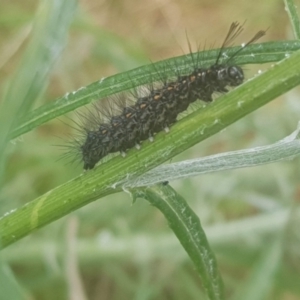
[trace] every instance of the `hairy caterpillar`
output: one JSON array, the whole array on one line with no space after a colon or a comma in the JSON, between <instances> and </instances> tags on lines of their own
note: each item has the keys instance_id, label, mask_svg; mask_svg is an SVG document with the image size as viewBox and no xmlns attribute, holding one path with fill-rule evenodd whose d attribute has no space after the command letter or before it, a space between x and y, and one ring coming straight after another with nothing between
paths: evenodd
<instances>
[{"instance_id":1,"label":"hairy caterpillar","mask_svg":"<svg viewBox=\"0 0 300 300\"><path fill-rule=\"evenodd\" d=\"M234 87L243 83L244 79L244 73L241 67L234 63L234 59L238 53L242 51L245 47L254 42L265 35L265 31L258 31L251 40L240 48L229 57L224 58L226 49L241 32L243 28L237 21L231 24L214 64L207 68L201 67L201 62L199 58L194 61L193 70L188 74L181 74L174 65L175 78L167 79L163 80L158 86L153 84L144 91L143 95L133 94L130 100L126 99L129 95L122 95L120 99L109 107L114 107L115 114L111 114L108 109L94 107L95 111L84 117L88 124L80 129L80 137L74 139L70 146L79 156L84 165L85 170L92 169L104 157L111 153L120 152L123 154L129 149L135 146L139 148L142 141L148 139L152 140L154 135L163 130L168 131L170 126L176 122L178 115L187 109L189 105L197 100L208 102L213 101L213 94L217 92L222 93L228 92L228 87ZM104 114L105 120L102 119Z\"/></svg>"}]
</instances>

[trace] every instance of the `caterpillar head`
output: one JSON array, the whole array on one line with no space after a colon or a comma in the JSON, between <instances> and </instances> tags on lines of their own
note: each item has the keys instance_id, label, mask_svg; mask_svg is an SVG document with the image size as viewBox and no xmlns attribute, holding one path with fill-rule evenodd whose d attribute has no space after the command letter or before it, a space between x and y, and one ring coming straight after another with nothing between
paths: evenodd
<instances>
[{"instance_id":1,"label":"caterpillar head","mask_svg":"<svg viewBox=\"0 0 300 300\"><path fill-rule=\"evenodd\" d=\"M244 79L244 73L241 67L236 65L232 66L225 66L219 65L218 68L216 76L217 76L217 80L220 82L223 82L226 87L226 85L233 86L237 86L243 83Z\"/></svg>"}]
</instances>

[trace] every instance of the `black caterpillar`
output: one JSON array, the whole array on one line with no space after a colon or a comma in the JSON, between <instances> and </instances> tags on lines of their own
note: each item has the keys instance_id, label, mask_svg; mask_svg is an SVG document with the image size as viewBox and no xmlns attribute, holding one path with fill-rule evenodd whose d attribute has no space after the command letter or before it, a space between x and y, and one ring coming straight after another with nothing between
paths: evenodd
<instances>
[{"instance_id":1,"label":"black caterpillar","mask_svg":"<svg viewBox=\"0 0 300 300\"><path fill-rule=\"evenodd\" d=\"M265 35L265 31L259 31L248 43L243 46L224 62L220 63L221 58L224 54L224 50L243 29L237 22L231 24L227 35L222 45L215 63L211 66L207 68L201 68L198 61L194 65L193 71L189 74L184 76L179 74L175 80L164 80L160 87L156 88L152 85L145 96L139 96L135 95L136 102L131 105L119 105L120 110L119 114L113 116L109 116L108 121L104 122L97 118L99 114L90 116L88 121L93 123L93 128L84 128L83 132L83 138L77 140L73 143L84 164L84 170L93 169L97 162L110 153L118 152L125 153L126 150L135 146L139 147L140 143L147 139L153 139L153 135L163 130L168 131L169 127L176 122L178 115L187 109L189 105L197 100L208 102L213 100L212 96L214 92L218 92L225 93L229 90L225 87L234 87L243 83L244 79L244 73L241 67L233 63L234 56L247 46Z\"/></svg>"}]
</instances>

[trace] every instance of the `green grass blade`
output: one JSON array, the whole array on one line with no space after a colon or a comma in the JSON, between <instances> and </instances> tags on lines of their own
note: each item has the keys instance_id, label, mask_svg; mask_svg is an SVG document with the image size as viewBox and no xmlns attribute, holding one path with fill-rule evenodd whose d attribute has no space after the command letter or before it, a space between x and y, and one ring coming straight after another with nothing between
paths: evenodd
<instances>
[{"instance_id":1,"label":"green grass blade","mask_svg":"<svg viewBox=\"0 0 300 300\"><path fill-rule=\"evenodd\" d=\"M188 205L184 198L169 186L158 185L150 188L141 188L133 191L133 197L140 197L145 199L160 210L167 220L169 225L192 260L194 265L202 280L202 283L205 288L210 300L218 300L225 299L224 294L223 283L217 267L217 262L207 240L204 230L203 230L198 217Z\"/></svg>"},{"instance_id":2,"label":"green grass blade","mask_svg":"<svg viewBox=\"0 0 300 300\"><path fill-rule=\"evenodd\" d=\"M297 11L297 7L294 2L294 0L284 0L286 10L290 19L294 34L294 35L296 39L300 39L300 21L299 16Z\"/></svg>"},{"instance_id":3,"label":"green grass blade","mask_svg":"<svg viewBox=\"0 0 300 300\"><path fill-rule=\"evenodd\" d=\"M27 235L35 229L43 226L85 205L106 195L120 191L128 179L142 174L155 167L228 126L246 115L262 106L296 86L300 83L300 50L283 61L277 64L269 70L223 96L203 109L199 109L181 120L173 126L171 131L167 134L163 132L157 134L154 144L146 140L141 150L132 149L128 151L126 159L118 156L108 161L97 168L78 177L52 190L13 212L0 219L0 238L1 246L4 247Z\"/></svg>"},{"instance_id":4,"label":"green grass blade","mask_svg":"<svg viewBox=\"0 0 300 300\"><path fill-rule=\"evenodd\" d=\"M23 120L21 124L10 133L10 138L15 138L50 120L58 117L96 100L139 86L159 80L163 77L169 75L174 75L174 68L178 69L178 65L183 73L190 71L193 66L194 62L189 55L184 55L144 66L122 73L102 79L78 90L67 94L50 103L40 107L29 113ZM285 41L283 42L272 42L261 44L256 44L245 48L236 60L237 64L263 63L279 61L289 54L300 48L300 41ZM201 65L208 67L215 62L219 50L215 50L205 51L200 54L201 60ZM228 51L228 55L235 52L238 49L235 47ZM194 53L194 60L197 60L197 53Z\"/></svg>"},{"instance_id":5,"label":"green grass blade","mask_svg":"<svg viewBox=\"0 0 300 300\"><path fill-rule=\"evenodd\" d=\"M249 300L262 300L266 299L270 291L274 285L275 278L280 267L282 255L282 239L277 235L275 239L267 248L263 253L263 255L255 264L252 273L249 278L246 282L241 288L234 300L240 300L238 299Z\"/></svg>"},{"instance_id":6,"label":"green grass blade","mask_svg":"<svg viewBox=\"0 0 300 300\"><path fill-rule=\"evenodd\" d=\"M165 164L153 169L139 177L129 180L126 184L126 188L133 188L153 185L165 181L170 181L199 175L208 173L240 168L251 167L287 160L291 160L300 155L300 121L298 127L293 133L281 140L275 143L270 145L234 151L212 155L195 159L186 160L181 162Z\"/></svg>"},{"instance_id":7,"label":"green grass blade","mask_svg":"<svg viewBox=\"0 0 300 300\"><path fill-rule=\"evenodd\" d=\"M77 0L54 0L52 1L42 1L37 12L34 24L32 37L22 58L20 65L10 80L9 86L0 110L0 162L1 168L4 168L4 152L6 145L8 134L12 127L19 123L20 119L25 116L44 88L51 70L61 51L66 41L68 34L70 23L73 17L77 2Z\"/></svg>"},{"instance_id":8,"label":"green grass blade","mask_svg":"<svg viewBox=\"0 0 300 300\"><path fill-rule=\"evenodd\" d=\"M12 299L13 300L24 300L28 299L28 295L23 291L21 287L16 280L14 275L9 266L1 262L0 265L0 280L1 284L0 295L0 299L4 300L8 300Z\"/></svg>"}]
</instances>

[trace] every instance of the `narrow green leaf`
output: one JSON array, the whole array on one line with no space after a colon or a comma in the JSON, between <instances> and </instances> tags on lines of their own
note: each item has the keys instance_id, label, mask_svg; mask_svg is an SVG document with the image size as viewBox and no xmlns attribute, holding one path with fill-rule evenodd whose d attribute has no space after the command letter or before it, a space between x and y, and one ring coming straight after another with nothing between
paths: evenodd
<instances>
[{"instance_id":1,"label":"narrow green leaf","mask_svg":"<svg viewBox=\"0 0 300 300\"><path fill-rule=\"evenodd\" d=\"M217 267L217 262L208 242L204 231L201 226L199 218L188 205L184 198L169 186L165 186L161 184L148 188L140 188L133 191L133 196L143 198L159 209L165 216L171 228L190 257L202 280L203 285L205 288L210 300L224 299L224 294L223 283Z\"/></svg>"},{"instance_id":2,"label":"narrow green leaf","mask_svg":"<svg viewBox=\"0 0 300 300\"><path fill-rule=\"evenodd\" d=\"M294 34L294 35L296 39L300 39L300 21L299 16L297 11L297 7L294 2L294 0L284 0L286 10L290 19Z\"/></svg>"},{"instance_id":3,"label":"narrow green leaf","mask_svg":"<svg viewBox=\"0 0 300 300\"><path fill-rule=\"evenodd\" d=\"M16 280L13 273L8 265L5 264L1 262L0 265L0 283L1 281L0 298L2 300L23 300L28 299L28 297Z\"/></svg>"},{"instance_id":4,"label":"narrow green leaf","mask_svg":"<svg viewBox=\"0 0 300 300\"><path fill-rule=\"evenodd\" d=\"M262 300L266 299L268 294L272 288L275 278L280 266L281 261L282 249L282 239L277 236L275 240L267 248L264 252L262 257L255 263L253 271L246 283L242 286L237 295L234 299L237 300L243 299L244 300Z\"/></svg>"},{"instance_id":5,"label":"narrow green leaf","mask_svg":"<svg viewBox=\"0 0 300 300\"><path fill-rule=\"evenodd\" d=\"M189 72L193 66L195 60L201 58L201 64L204 68L214 63L218 53L218 49L193 54L194 61L190 55L181 56L146 65L138 68L102 79L78 90L68 93L54 101L38 108L31 112L23 119L21 124L11 132L10 138L15 138L46 122L92 102L129 89L159 80L165 76L174 76L174 69L178 70L179 66L182 73ZM241 65L245 64L275 62L280 60L296 50L300 49L300 41L285 41L283 42L273 42L251 45L241 52L236 60L237 63ZM228 56L236 51L237 47L228 50Z\"/></svg>"},{"instance_id":6,"label":"narrow green leaf","mask_svg":"<svg viewBox=\"0 0 300 300\"><path fill-rule=\"evenodd\" d=\"M33 27L32 37L22 58L20 65L10 80L8 90L0 109L0 164L3 171L4 165L4 152L8 138L8 134L12 127L18 124L21 118L25 117L33 104L44 88L49 74L65 43L68 33L69 27L75 11L77 0L56 0L50 1L44 0L40 4ZM0 178L2 173L0 169Z\"/></svg>"}]
</instances>

